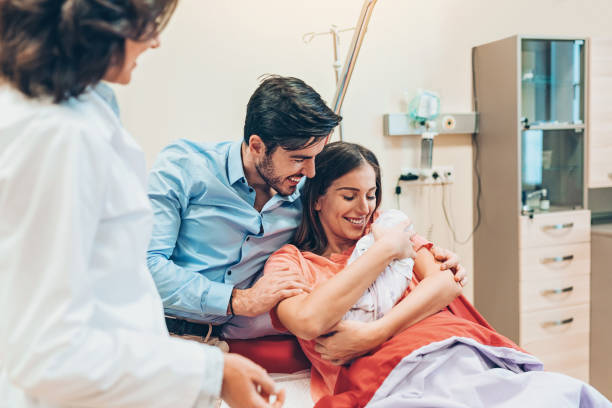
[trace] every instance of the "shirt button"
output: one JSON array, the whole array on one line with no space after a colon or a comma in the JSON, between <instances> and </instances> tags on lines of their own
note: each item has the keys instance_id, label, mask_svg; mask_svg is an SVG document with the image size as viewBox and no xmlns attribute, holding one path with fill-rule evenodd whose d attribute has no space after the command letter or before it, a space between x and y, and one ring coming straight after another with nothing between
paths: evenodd
<instances>
[{"instance_id":1,"label":"shirt button","mask_svg":"<svg viewBox=\"0 0 612 408\"><path fill-rule=\"evenodd\" d=\"M233 274L232 273L232 271L230 270L226 273L229 275Z\"/></svg>"},{"instance_id":2,"label":"shirt button","mask_svg":"<svg viewBox=\"0 0 612 408\"><path fill-rule=\"evenodd\" d=\"M253 189L251 188L249 188L249 192L253 192Z\"/></svg>"},{"instance_id":3,"label":"shirt button","mask_svg":"<svg viewBox=\"0 0 612 408\"><path fill-rule=\"evenodd\" d=\"M245 183L245 179L243 178L241 179L242 183Z\"/></svg>"}]
</instances>

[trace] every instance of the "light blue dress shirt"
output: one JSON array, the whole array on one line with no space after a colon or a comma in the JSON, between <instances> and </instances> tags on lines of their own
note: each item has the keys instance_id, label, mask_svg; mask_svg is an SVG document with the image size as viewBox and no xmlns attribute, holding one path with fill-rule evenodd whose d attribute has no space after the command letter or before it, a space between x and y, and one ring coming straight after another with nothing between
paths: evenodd
<instances>
[{"instance_id":1,"label":"light blue dress shirt","mask_svg":"<svg viewBox=\"0 0 612 408\"><path fill-rule=\"evenodd\" d=\"M224 323L231 317L226 315L232 288L244 289L252 286L270 255L292 239L302 214L302 203L299 198L302 181L294 194L288 196L274 195L259 212L254 207L256 193L246 182L241 157L241 142L224 142L216 144L198 143L182 139L166 147L160 154L151 172L149 180L149 196L154 212L154 226L147 262L161 296L167 314L206 322Z\"/></svg>"}]
</instances>

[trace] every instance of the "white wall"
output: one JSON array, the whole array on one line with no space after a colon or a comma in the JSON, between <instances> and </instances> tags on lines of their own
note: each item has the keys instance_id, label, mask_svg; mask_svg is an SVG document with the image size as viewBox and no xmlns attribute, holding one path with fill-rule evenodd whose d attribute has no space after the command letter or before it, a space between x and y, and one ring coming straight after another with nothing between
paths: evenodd
<instances>
[{"instance_id":1,"label":"white wall","mask_svg":"<svg viewBox=\"0 0 612 408\"><path fill-rule=\"evenodd\" d=\"M342 28L355 25L362 5L361 0L219 0L181 0L175 16L162 36L162 47L141 57L131 85L118 90L124 123L143 146L150 166L160 149L172 140L182 137L204 141L237 140L241 138L246 104L261 74L270 73L298 76L319 91L328 102L332 100L335 88L332 66L332 46L330 37L316 37L308 46L301 41L303 33L327 31L332 23ZM364 144L377 154L383 165L384 207L395 206L394 188L401 167L418 165L420 140L416 137L384 137L382 127L382 116L405 108L404 91L413 94L419 87L439 92L444 112L466 112L471 110L470 50L474 46L519 33L549 36L612 36L612 0L432 0L426 1L378 0L343 107L345 140ZM451 214L461 240L467 237L472 225L472 150L469 135L438 136L435 142L434 163L455 166L456 183L445 192L452 197ZM441 189L404 188L400 206L414 218L418 231L424 233L431 229L433 240L459 253L465 266L472 269L472 240L463 245L453 243L440 210ZM353 33L343 33L342 61ZM465 293L471 299L473 290L468 286Z\"/></svg>"}]
</instances>

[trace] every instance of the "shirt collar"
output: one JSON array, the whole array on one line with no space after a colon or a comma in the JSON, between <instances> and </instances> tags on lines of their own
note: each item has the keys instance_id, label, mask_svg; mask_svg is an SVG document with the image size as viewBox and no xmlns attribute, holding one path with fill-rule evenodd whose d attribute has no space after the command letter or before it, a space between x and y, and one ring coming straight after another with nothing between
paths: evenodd
<instances>
[{"instance_id":1,"label":"shirt collar","mask_svg":"<svg viewBox=\"0 0 612 408\"><path fill-rule=\"evenodd\" d=\"M119 107L114 90L107 84L101 81L96 84L96 85L92 87L92 90L98 94L108 105L118 118L120 118L120 112Z\"/></svg>"},{"instance_id":2,"label":"shirt collar","mask_svg":"<svg viewBox=\"0 0 612 408\"><path fill-rule=\"evenodd\" d=\"M242 141L238 142L234 142L230 147L228 157L228 179L231 185L245 178L244 170L242 160L241 151Z\"/></svg>"}]
</instances>

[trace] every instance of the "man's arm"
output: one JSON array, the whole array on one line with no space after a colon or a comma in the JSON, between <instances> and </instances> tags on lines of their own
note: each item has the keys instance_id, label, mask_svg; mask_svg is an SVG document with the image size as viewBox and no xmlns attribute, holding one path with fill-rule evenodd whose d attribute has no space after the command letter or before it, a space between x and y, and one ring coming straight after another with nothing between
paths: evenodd
<instances>
[{"instance_id":1,"label":"man's arm","mask_svg":"<svg viewBox=\"0 0 612 408\"><path fill-rule=\"evenodd\" d=\"M204 320L211 321L219 320L219 316L227 316L228 303L234 286L212 281L198 272L188 270L175 264L170 258L175 248L181 225L182 215L189 205L189 200L195 189L201 194L206 187L203 179L194 184L188 168L183 167L188 158L187 153L171 145L162 152L158 161L150 174L148 191L154 215L152 236L147 255L147 263L163 302L165 308L194 315Z\"/></svg>"},{"instance_id":2,"label":"man's arm","mask_svg":"<svg viewBox=\"0 0 612 408\"><path fill-rule=\"evenodd\" d=\"M436 246L432 246L431 251L436 261L441 262L440 266L440 270L451 270L455 277L455 281L459 282L461 286L465 286L468 282L467 273L466 269L460 264L460 260L459 256L455 253L449 250Z\"/></svg>"}]
</instances>

